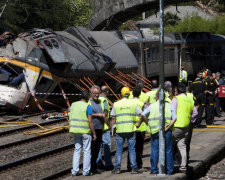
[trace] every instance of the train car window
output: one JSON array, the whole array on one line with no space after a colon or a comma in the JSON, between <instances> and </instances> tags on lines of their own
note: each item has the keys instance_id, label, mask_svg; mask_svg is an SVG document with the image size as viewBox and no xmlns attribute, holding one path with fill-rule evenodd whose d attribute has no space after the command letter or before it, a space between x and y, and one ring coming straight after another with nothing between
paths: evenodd
<instances>
[{"instance_id":1,"label":"train car window","mask_svg":"<svg viewBox=\"0 0 225 180\"><path fill-rule=\"evenodd\" d=\"M156 61L159 62L160 61L159 54L159 47L156 47Z\"/></svg>"},{"instance_id":2,"label":"train car window","mask_svg":"<svg viewBox=\"0 0 225 180\"><path fill-rule=\"evenodd\" d=\"M33 48L29 55L28 54L28 59L30 57L40 59L42 55L42 50L38 48Z\"/></svg>"},{"instance_id":3,"label":"train car window","mask_svg":"<svg viewBox=\"0 0 225 180\"><path fill-rule=\"evenodd\" d=\"M45 45L49 48L52 49L53 47L52 43L48 40L44 40Z\"/></svg>"},{"instance_id":4,"label":"train car window","mask_svg":"<svg viewBox=\"0 0 225 180\"><path fill-rule=\"evenodd\" d=\"M170 57L169 56L169 50L168 49L164 49L164 63L167 64Z\"/></svg>"},{"instance_id":5,"label":"train car window","mask_svg":"<svg viewBox=\"0 0 225 180\"><path fill-rule=\"evenodd\" d=\"M131 50L134 55L140 64L141 61L140 58L140 52L138 48L134 47L130 47Z\"/></svg>"},{"instance_id":6,"label":"train car window","mask_svg":"<svg viewBox=\"0 0 225 180\"><path fill-rule=\"evenodd\" d=\"M46 78L44 77L42 77L35 89L37 91L35 92L44 93L48 92L52 85L53 85L54 81ZM45 96L45 94L37 94L36 96L41 98Z\"/></svg>"},{"instance_id":7,"label":"train car window","mask_svg":"<svg viewBox=\"0 0 225 180\"><path fill-rule=\"evenodd\" d=\"M168 54L169 60L170 63L175 63L175 49L174 48L170 48L169 51L169 56Z\"/></svg>"},{"instance_id":8,"label":"train car window","mask_svg":"<svg viewBox=\"0 0 225 180\"><path fill-rule=\"evenodd\" d=\"M150 47L147 51L147 59L148 63L151 63L152 59L152 49Z\"/></svg>"},{"instance_id":9,"label":"train car window","mask_svg":"<svg viewBox=\"0 0 225 180\"><path fill-rule=\"evenodd\" d=\"M152 49L152 62L156 62L156 48L154 46Z\"/></svg>"},{"instance_id":10,"label":"train car window","mask_svg":"<svg viewBox=\"0 0 225 180\"><path fill-rule=\"evenodd\" d=\"M56 49L60 48L59 47L59 44L58 43L55 39L51 39L51 42Z\"/></svg>"}]
</instances>

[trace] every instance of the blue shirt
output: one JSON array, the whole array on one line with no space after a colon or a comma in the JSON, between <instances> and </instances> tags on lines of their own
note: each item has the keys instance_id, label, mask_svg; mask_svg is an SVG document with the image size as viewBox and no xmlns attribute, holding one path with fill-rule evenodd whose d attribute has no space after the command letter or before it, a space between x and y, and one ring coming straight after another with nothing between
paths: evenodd
<instances>
[{"instance_id":1,"label":"blue shirt","mask_svg":"<svg viewBox=\"0 0 225 180\"><path fill-rule=\"evenodd\" d=\"M87 110L87 116L91 115L93 113L92 109L90 105L88 105Z\"/></svg>"}]
</instances>

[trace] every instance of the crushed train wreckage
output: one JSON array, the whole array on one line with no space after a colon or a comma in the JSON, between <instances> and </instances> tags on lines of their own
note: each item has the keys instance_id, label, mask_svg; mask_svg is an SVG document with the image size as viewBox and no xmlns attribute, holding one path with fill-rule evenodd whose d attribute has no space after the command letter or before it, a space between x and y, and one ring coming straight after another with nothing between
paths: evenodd
<instances>
[{"instance_id":1,"label":"crushed train wreckage","mask_svg":"<svg viewBox=\"0 0 225 180\"><path fill-rule=\"evenodd\" d=\"M66 30L54 32L46 29L34 29L30 32L23 33L17 36L11 33L4 33L0 38L0 72L0 107L7 111L12 111L20 112L28 105L32 104L42 110L41 103L45 102L46 98L52 93L56 92L57 88L64 92L61 83L75 83L77 79L84 76L99 78L105 78L105 71L110 72L118 70L125 73L137 71L138 66L137 61L131 51L124 42L117 37L112 32L100 31L88 31L83 27L72 27Z\"/></svg>"}]
</instances>

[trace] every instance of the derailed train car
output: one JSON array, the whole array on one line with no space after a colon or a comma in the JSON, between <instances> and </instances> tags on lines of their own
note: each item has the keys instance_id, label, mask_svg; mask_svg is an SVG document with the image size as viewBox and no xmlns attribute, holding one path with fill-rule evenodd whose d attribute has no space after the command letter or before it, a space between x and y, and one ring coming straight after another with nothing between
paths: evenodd
<instances>
[{"instance_id":1,"label":"derailed train car","mask_svg":"<svg viewBox=\"0 0 225 180\"><path fill-rule=\"evenodd\" d=\"M206 32L193 32L191 33L177 33L165 34L164 41L164 73L165 77L172 78L177 80L179 73L181 64L186 68L191 81L197 72L203 68L208 68L214 72L221 71L225 69L225 36L210 33ZM127 31L115 32L120 39L124 40L131 50L137 59L139 66L139 71L146 75L148 77L155 77L159 76L159 36L149 31L149 29L144 29L140 31Z\"/></svg>"},{"instance_id":2,"label":"derailed train car","mask_svg":"<svg viewBox=\"0 0 225 180\"><path fill-rule=\"evenodd\" d=\"M0 107L7 111L14 111L19 112L25 108L27 104L32 104L31 93L38 92L35 96L41 100L39 101L46 99L51 92L55 92L55 89L59 87L59 83L68 83L85 76L99 78L105 78L105 71L115 71L115 69L119 70L125 73L132 71L136 71L138 67L137 61L132 53L125 43L111 33L109 32L91 32L82 27L72 27L64 31L54 32L46 30L36 29L28 33L21 34L16 38L5 46L0 48L0 65L1 69L0 80ZM21 79L17 78L23 75Z\"/></svg>"}]
</instances>

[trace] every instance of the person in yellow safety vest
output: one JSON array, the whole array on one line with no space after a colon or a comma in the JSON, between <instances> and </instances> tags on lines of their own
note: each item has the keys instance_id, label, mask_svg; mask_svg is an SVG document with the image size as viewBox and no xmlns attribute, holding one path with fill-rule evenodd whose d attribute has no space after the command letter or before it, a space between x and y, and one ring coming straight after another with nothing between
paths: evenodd
<instances>
[{"instance_id":1,"label":"person in yellow safety vest","mask_svg":"<svg viewBox=\"0 0 225 180\"><path fill-rule=\"evenodd\" d=\"M156 96L156 102L151 104L146 108L142 114L142 119L137 125L138 128L143 119L145 122L149 127L149 131L151 134L151 153L150 157L151 167L151 174L157 174L158 170L157 166L159 157L159 134L160 126L159 128L160 122L160 118L159 105L160 107L159 100L159 91L157 91ZM171 104L166 101L165 102L165 138L166 158L166 173L169 175L173 173L174 168L172 148L172 134L173 126L176 121L177 116L175 111Z\"/></svg>"},{"instance_id":2,"label":"person in yellow safety vest","mask_svg":"<svg viewBox=\"0 0 225 180\"><path fill-rule=\"evenodd\" d=\"M144 146L145 132L147 128L146 124L143 122L139 128L137 128L136 133L136 142L135 146L136 156L136 160L138 168L139 169L143 168L142 167L143 162L142 161L143 150ZM130 100L133 100L143 111L144 107L144 103L141 101L140 101L139 97L141 93L141 88L137 86L135 86L133 90L133 95L134 97ZM127 163L127 168L129 172L131 170L129 156L129 152L128 154ZM136 116L136 121L139 122L140 118L140 116Z\"/></svg>"},{"instance_id":3,"label":"person in yellow safety vest","mask_svg":"<svg viewBox=\"0 0 225 180\"><path fill-rule=\"evenodd\" d=\"M141 81L137 81L137 82L136 86L140 88L141 89L141 93L139 97L139 100L145 104L148 104L149 100L149 96L145 93L142 91L143 87L144 87L144 83ZM130 95L128 99L132 99L133 97L133 90L132 92L131 90Z\"/></svg>"},{"instance_id":4,"label":"person in yellow safety vest","mask_svg":"<svg viewBox=\"0 0 225 180\"><path fill-rule=\"evenodd\" d=\"M116 148L115 163L115 167L113 171L111 172L114 174L120 174L123 147L125 139L127 139L128 143L129 155L132 171L131 169L131 174L136 174L140 173L137 167L136 158L135 146L136 140L136 132L135 134L136 128L135 124L136 122L136 116L142 113L141 109L137 104L137 103L132 100L129 100L128 98L130 94L130 91L128 87L123 87L121 90L122 99L114 103L111 113L112 118L111 123L111 128L116 122Z\"/></svg>"},{"instance_id":5,"label":"person in yellow safety vest","mask_svg":"<svg viewBox=\"0 0 225 180\"><path fill-rule=\"evenodd\" d=\"M92 86L91 91L91 97L89 101L89 103L91 106L93 112L92 116L93 118L94 128L96 133L97 139L97 140L92 142L91 149L92 154L91 161L91 172L94 174L99 174L104 171L100 169L99 169L96 162L98 157L99 152L102 141L102 136L104 124L105 122L109 127L109 123L107 113L107 107L105 107L103 101L99 99L100 91L100 87L98 86Z\"/></svg>"},{"instance_id":6,"label":"person in yellow safety vest","mask_svg":"<svg viewBox=\"0 0 225 180\"><path fill-rule=\"evenodd\" d=\"M149 104L157 102L156 101L156 93L159 89L159 85L157 80L152 80L152 83L151 84L153 89L150 91L146 93L149 97Z\"/></svg>"},{"instance_id":7,"label":"person in yellow safety vest","mask_svg":"<svg viewBox=\"0 0 225 180\"><path fill-rule=\"evenodd\" d=\"M177 119L174 125L175 131L173 132L174 146L174 148L176 144L181 155L181 163L179 168L179 172L186 173L187 167L187 149L185 141L185 136L188 132L191 119L196 119L198 113L195 107L192 99L186 95L186 86L182 83L178 83L178 88L177 86L178 94L178 95L172 99L172 104L177 113Z\"/></svg>"},{"instance_id":8,"label":"person in yellow safety vest","mask_svg":"<svg viewBox=\"0 0 225 180\"><path fill-rule=\"evenodd\" d=\"M97 160L96 164L97 163L98 168L106 170L113 170L114 168L112 161L110 152L111 148L111 139L109 126L105 123L104 124L102 138L102 142L98 156ZM109 117L110 107L108 102L107 97L109 93L109 90L107 86L102 86L101 89L101 93L99 97L99 98L104 104L105 109L107 109L107 115L109 119ZM102 159L102 151L104 147L104 157L105 165L103 164Z\"/></svg>"},{"instance_id":9,"label":"person in yellow safety vest","mask_svg":"<svg viewBox=\"0 0 225 180\"><path fill-rule=\"evenodd\" d=\"M79 172L79 166L80 154L82 146L83 146L83 150L84 154L83 159L83 175L86 176L92 175L90 174L91 160L91 145L92 137L93 135L93 139L95 142L96 138L96 135L92 119L92 110L90 106L89 104L88 106L89 92L85 91L81 93L81 100L76 102L72 103L71 110L69 117L69 132L74 135L74 140L75 146L73 158L73 168L71 171L73 176L77 176Z\"/></svg>"},{"instance_id":10,"label":"person in yellow safety vest","mask_svg":"<svg viewBox=\"0 0 225 180\"><path fill-rule=\"evenodd\" d=\"M182 65L181 68L179 79L179 82L181 82L185 84L187 83L187 76L188 76L187 72Z\"/></svg>"}]
</instances>

